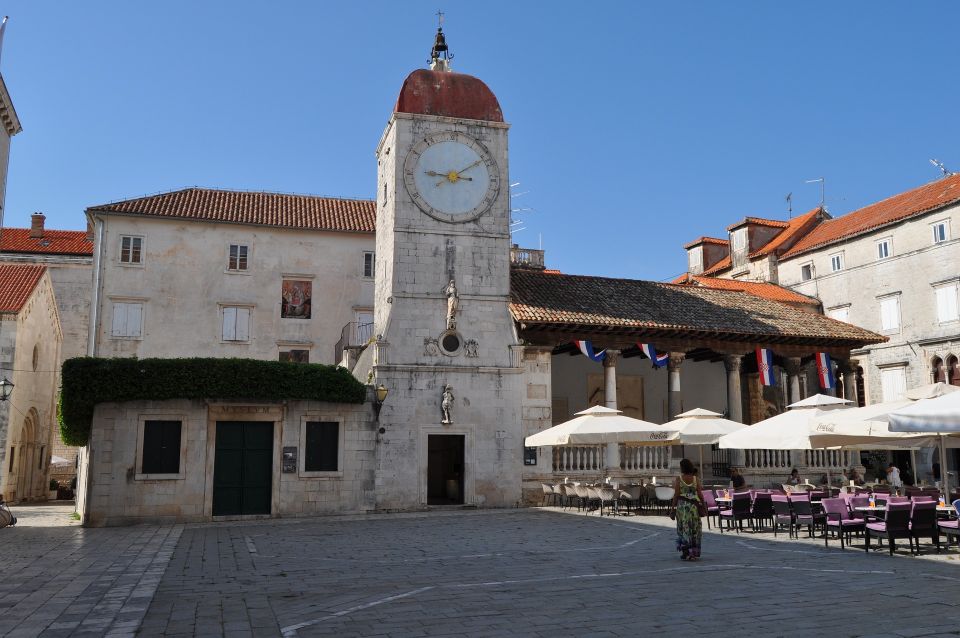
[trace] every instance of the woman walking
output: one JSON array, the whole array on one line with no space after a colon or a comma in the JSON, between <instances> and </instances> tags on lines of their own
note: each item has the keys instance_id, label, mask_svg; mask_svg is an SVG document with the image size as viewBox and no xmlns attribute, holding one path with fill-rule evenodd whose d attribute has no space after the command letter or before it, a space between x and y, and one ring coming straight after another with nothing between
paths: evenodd
<instances>
[{"instance_id":1,"label":"woman walking","mask_svg":"<svg viewBox=\"0 0 960 638\"><path fill-rule=\"evenodd\" d=\"M677 530L677 548L681 555L681 559L694 561L700 559L702 531L701 511L705 511L705 504L701 491L701 485L694 466L690 460L682 459L680 463L681 476L675 479L672 517L675 517Z\"/></svg>"}]
</instances>

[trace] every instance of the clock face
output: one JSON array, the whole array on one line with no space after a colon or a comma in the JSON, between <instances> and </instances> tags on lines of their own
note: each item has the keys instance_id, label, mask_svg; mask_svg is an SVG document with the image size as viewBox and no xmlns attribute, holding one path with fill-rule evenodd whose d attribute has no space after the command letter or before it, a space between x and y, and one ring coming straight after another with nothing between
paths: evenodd
<instances>
[{"instance_id":1,"label":"clock face","mask_svg":"<svg viewBox=\"0 0 960 638\"><path fill-rule=\"evenodd\" d=\"M448 222L463 222L475 219L488 210L496 200L499 190L499 173L496 163L486 148L477 141L460 132L445 132L429 136L413 147L404 162L404 180L408 193L421 210L435 219Z\"/></svg>"}]
</instances>

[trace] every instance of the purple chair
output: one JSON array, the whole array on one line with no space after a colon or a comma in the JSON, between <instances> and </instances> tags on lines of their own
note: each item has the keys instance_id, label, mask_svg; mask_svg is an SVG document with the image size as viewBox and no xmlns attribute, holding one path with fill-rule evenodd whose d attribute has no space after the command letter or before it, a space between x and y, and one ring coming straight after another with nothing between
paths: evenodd
<instances>
[{"instance_id":1,"label":"purple chair","mask_svg":"<svg viewBox=\"0 0 960 638\"><path fill-rule=\"evenodd\" d=\"M790 501L793 509L794 517L794 524L797 530L804 525L808 527L808 534L812 539L816 526L825 522L826 518L823 513L815 513L812 509L809 495L805 494L791 494Z\"/></svg>"},{"instance_id":2,"label":"purple chair","mask_svg":"<svg viewBox=\"0 0 960 638\"><path fill-rule=\"evenodd\" d=\"M715 499L714 494L711 490L702 490L703 497L706 508L707 514L706 518L709 530L711 527L710 521L711 517L717 517L718 527L720 524L719 517L720 509Z\"/></svg>"},{"instance_id":3,"label":"purple chair","mask_svg":"<svg viewBox=\"0 0 960 638\"><path fill-rule=\"evenodd\" d=\"M870 538L875 536L881 539L886 538L889 543L889 550L891 557L895 550L895 538L910 538L910 518L912 503L888 503L885 518L881 521L867 522L865 533L865 551L869 552L870 546ZM911 543L911 554L913 548Z\"/></svg>"},{"instance_id":4,"label":"purple chair","mask_svg":"<svg viewBox=\"0 0 960 638\"><path fill-rule=\"evenodd\" d=\"M938 497L932 494L917 493L910 496L910 500L914 502L919 501L936 501Z\"/></svg>"},{"instance_id":5,"label":"purple chair","mask_svg":"<svg viewBox=\"0 0 960 638\"><path fill-rule=\"evenodd\" d=\"M851 516L847 503L844 499L839 498L824 499L822 504L826 518L826 523L824 536L825 546L828 545L829 531L835 531L839 537L842 549L846 540L852 532L862 532L866 526L864 520Z\"/></svg>"},{"instance_id":6,"label":"purple chair","mask_svg":"<svg viewBox=\"0 0 960 638\"><path fill-rule=\"evenodd\" d=\"M734 525L736 525L738 535L743 527L743 521L751 518L751 500L749 492L733 493L732 499L731 508L727 510L720 511L720 522L718 526L723 534L723 522L727 521L729 530Z\"/></svg>"},{"instance_id":7,"label":"purple chair","mask_svg":"<svg viewBox=\"0 0 960 638\"><path fill-rule=\"evenodd\" d=\"M947 549L949 549L951 542L951 537L957 537L958 545L960 547L960 518L956 518L952 520L939 521L938 524L939 532L943 532L946 537ZM960 517L960 500L957 500L952 503L956 516Z\"/></svg>"},{"instance_id":8,"label":"purple chair","mask_svg":"<svg viewBox=\"0 0 960 638\"><path fill-rule=\"evenodd\" d=\"M889 496L886 501L888 503L911 503L911 498L904 496Z\"/></svg>"},{"instance_id":9,"label":"purple chair","mask_svg":"<svg viewBox=\"0 0 960 638\"><path fill-rule=\"evenodd\" d=\"M763 529L762 521L770 521L772 527L774 523L774 512L771 493L758 492L754 498L752 503L751 514L751 522L753 531L756 532L758 521L760 524L760 529Z\"/></svg>"},{"instance_id":10,"label":"purple chair","mask_svg":"<svg viewBox=\"0 0 960 638\"><path fill-rule=\"evenodd\" d=\"M911 507L910 524L910 529L911 551L913 551L913 544L916 543L916 553L919 554L919 538L929 536L932 542L936 547L938 554L940 550L937 521L936 502L931 500L914 500Z\"/></svg>"},{"instance_id":11,"label":"purple chair","mask_svg":"<svg viewBox=\"0 0 960 638\"><path fill-rule=\"evenodd\" d=\"M774 494L771 499L773 510L773 525L775 537L781 526L786 525L788 529L788 534L792 539L794 532L794 520L788 497L786 495Z\"/></svg>"}]
</instances>

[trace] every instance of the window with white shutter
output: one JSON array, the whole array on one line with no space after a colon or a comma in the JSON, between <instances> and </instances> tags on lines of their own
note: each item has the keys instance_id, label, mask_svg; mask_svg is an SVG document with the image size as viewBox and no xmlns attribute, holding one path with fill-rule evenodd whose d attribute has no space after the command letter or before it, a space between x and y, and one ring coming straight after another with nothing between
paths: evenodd
<instances>
[{"instance_id":1,"label":"window with white shutter","mask_svg":"<svg viewBox=\"0 0 960 638\"><path fill-rule=\"evenodd\" d=\"M899 296L885 298L880 300L881 327L882 331L896 331L900 329L900 307Z\"/></svg>"},{"instance_id":2,"label":"window with white shutter","mask_svg":"<svg viewBox=\"0 0 960 638\"><path fill-rule=\"evenodd\" d=\"M944 323L960 319L960 314L958 314L958 286L957 281L949 284L936 287L935 289L937 305L938 321Z\"/></svg>"},{"instance_id":3,"label":"window with white shutter","mask_svg":"<svg viewBox=\"0 0 960 638\"><path fill-rule=\"evenodd\" d=\"M831 271L836 272L842 270L844 267L844 256L842 252L841 253L837 253L830 256L831 264Z\"/></svg>"},{"instance_id":4,"label":"window with white shutter","mask_svg":"<svg viewBox=\"0 0 960 638\"><path fill-rule=\"evenodd\" d=\"M249 331L250 311L250 307L224 306L222 310L222 341L230 341L245 342L249 341Z\"/></svg>"},{"instance_id":5,"label":"window with white shutter","mask_svg":"<svg viewBox=\"0 0 960 638\"><path fill-rule=\"evenodd\" d=\"M831 309L828 309L827 314L830 318L840 321L847 322L849 323L849 306L840 307Z\"/></svg>"},{"instance_id":6,"label":"window with white shutter","mask_svg":"<svg viewBox=\"0 0 960 638\"><path fill-rule=\"evenodd\" d=\"M904 367L881 369L882 396L884 402L902 400L902 396L906 389L906 376Z\"/></svg>"},{"instance_id":7,"label":"window with white shutter","mask_svg":"<svg viewBox=\"0 0 960 638\"><path fill-rule=\"evenodd\" d=\"M118 337L137 338L142 336L142 327L143 307L143 303L137 303L115 302L113 305L113 311L111 331L111 337Z\"/></svg>"}]
</instances>

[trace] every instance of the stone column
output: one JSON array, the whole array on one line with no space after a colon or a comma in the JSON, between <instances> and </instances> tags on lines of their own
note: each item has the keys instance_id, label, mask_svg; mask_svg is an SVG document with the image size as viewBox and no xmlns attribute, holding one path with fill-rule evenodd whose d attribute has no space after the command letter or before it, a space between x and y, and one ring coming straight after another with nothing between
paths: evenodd
<instances>
[{"instance_id":1,"label":"stone column","mask_svg":"<svg viewBox=\"0 0 960 638\"><path fill-rule=\"evenodd\" d=\"M606 349L605 357L602 364L604 372L604 405L609 408L617 409L617 394L616 365L620 354L620 350ZM606 443L605 448L604 461L605 473L608 477L620 470L619 443Z\"/></svg>"},{"instance_id":2,"label":"stone column","mask_svg":"<svg viewBox=\"0 0 960 638\"><path fill-rule=\"evenodd\" d=\"M685 354L681 352L670 352L668 362L668 419L672 419L682 412L680 373L680 367L685 358Z\"/></svg>"},{"instance_id":3,"label":"stone column","mask_svg":"<svg viewBox=\"0 0 960 638\"><path fill-rule=\"evenodd\" d=\"M794 403L801 400L800 383L801 359L795 357L785 358L785 369L788 375L789 392L788 399L788 404Z\"/></svg>"},{"instance_id":4,"label":"stone column","mask_svg":"<svg viewBox=\"0 0 960 638\"><path fill-rule=\"evenodd\" d=\"M853 359L848 360L841 360L837 362L837 372L843 375L844 398L851 401L855 408L858 404L857 388L856 379L856 371L860 361Z\"/></svg>"},{"instance_id":5,"label":"stone column","mask_svg":"<svg viewBox=\"0 0 960 638\"><path fill-rule=\"evenodd\" d=\"M728 419L737 422L743 422L741 378L741 369L744 355L728 355L722 357L727 374L727 389ZM744 466L745 458L742 450L728 450L728 461L731 466L740 468Z\"/></svg>"},{"instance_id":6,"label":"stone column","mask_svg":"<svg viewBox=\"0 0 960 638\"><path fill-rule=\"evenodd\" d=\"M604 359L602 363L604 372L604 406L610 408L617 409L617 393L616 370L616 365L620 354L620 350L607 349Z\"/></svg>"}]
</instances>

